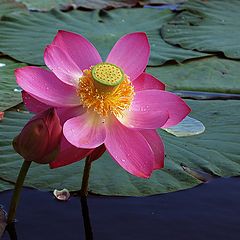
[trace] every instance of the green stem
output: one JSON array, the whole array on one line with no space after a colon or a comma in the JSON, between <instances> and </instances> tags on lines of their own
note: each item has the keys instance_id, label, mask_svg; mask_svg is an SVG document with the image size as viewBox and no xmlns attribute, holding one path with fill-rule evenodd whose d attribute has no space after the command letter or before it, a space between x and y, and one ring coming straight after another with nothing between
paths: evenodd
<instances>
[{"instance_id":1,"label":"green stem","mask_svg":"<svg viewBox=\"0 0 240 240\"><path fill-rule=\"evenodd\" d=\"M86 158L85 163L84 170L82 180L82 184L80 192L81 197L86 197L88 194L88 185L89 177L91 166L92 161L91 160L91 154Z\"/></svg>"},{"instance_id":2,"label":"green stem","mask_svg":"<svg viewBox=\"0 0 240 240\"><path fill-rule=\"evenodd\" d=\"M31 161L24 161L21 168L19 173L18 176L15 186L14 192L12 197L10 206L8 214L7 223L7 224L11 224L13 221L15 217L17 207L20 197L21 190L25 179L25 177L31 164Z\"/></svg>"}]
</instances>

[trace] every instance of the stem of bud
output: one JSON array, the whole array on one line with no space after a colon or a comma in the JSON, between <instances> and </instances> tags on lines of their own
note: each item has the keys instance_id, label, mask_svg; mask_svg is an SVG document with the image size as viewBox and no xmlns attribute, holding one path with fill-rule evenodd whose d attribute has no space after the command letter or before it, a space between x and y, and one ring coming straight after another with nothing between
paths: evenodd
<instances>
[{"instance_id":1,"label":"stem of bud","mask_svg":"<svg viewBox=\"0 0 240 240\"><path fill-rule=\"evenodd\" d=\"M8 213L7 222L7 224L11 224L14 220L18 203L19 202L21 190L27 173L29 168L31 164L31 161L24 161L21 168L16 182L15 187L11 201Z\"/></svg>"}]
</instances>

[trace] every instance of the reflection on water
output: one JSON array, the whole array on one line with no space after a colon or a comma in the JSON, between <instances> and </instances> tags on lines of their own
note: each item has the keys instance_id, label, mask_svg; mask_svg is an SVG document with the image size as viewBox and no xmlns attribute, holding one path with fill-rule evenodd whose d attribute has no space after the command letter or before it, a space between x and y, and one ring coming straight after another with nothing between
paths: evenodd
<instances>
[{"instance_id":1,"label":"reflection on water","mask_svg":"<svg viewBox=\"0 0 240 240\"><path fill-rule=\"evenodd\" d=\"M84 225L85 235L85 239L88 240L93 240L93 236L90 219L88 207L87 198L85 197L79 197L81 201L81 205L83 221ZM8 233L9 239L12 240L16 240L18 239L17 236L15 225L17 223L13 222L12 224L8 224L5 230L6 234Z\"/></svg>"},{"instance_id":2,"label":"reflection on water","mask_svg":"<svg viewBox=\"0 0 240 240\"><path fill-rule=\"evenodd\" d=\"M10 239L13 240L17 240L17 235L15 227L15 223L11 223L13 224L8 224L6 228L6 232L8 233Z\"/></svg>"},{"instance_id":3,"label":"reflection on water","mask_svg":"<svg viewBox=\"0 0 240 240\"><path fill-rule=\"evenodd\" d=\"M107 197L90 195L87 199L82 199L80 205L79 197L73 197L67 202L61 202L56 200L51 193L25 188L22 194L21 200L17 214L18 221L15 225L17 236L14 236L14 228L10 231L12 235L11 239L6 232L1 240L19 239L17 240L78 240L82 239L107 240L157 240L161 239L166 240L227 240L239 240L240 210L240 178L219 178L189 190L147 197ZM0 202L7 210L11 195L11 191L6 191L0 194ZM83 211L81 215L81 205ZM89 213L91 218L91 224L90 222Z\"/></svg>"},{"instance_id":4,"label":"reflection on water","mask_svg":"<svg viewBox=\"0 0 240 240\"><path fill-rule=\"evenodd\" d=\"M90 219L88 206L87 199L86 197L81 197L81 201L82 213L84 225L85 233L85 238L88 240L93 240L93 234L92 230L91 223Z\"/></svg>"}]
</instances>

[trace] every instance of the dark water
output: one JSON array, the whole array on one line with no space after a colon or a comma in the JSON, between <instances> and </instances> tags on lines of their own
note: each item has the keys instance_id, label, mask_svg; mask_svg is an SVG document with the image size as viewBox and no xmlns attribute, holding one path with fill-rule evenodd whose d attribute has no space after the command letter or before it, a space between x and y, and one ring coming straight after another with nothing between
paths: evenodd
<instances>
[{"instance_id":1,"label":"dark water","mask_svg":"<svg viewBox=\"0 0 240 240\"><path fill-rule=\"evenodd\" d=\"M185 240L240 240L240 178L229 178L227 179L217 179L189 190L172 193L140 198L130 197L112 197L88 196L88 205L93 236L93 240ZM25 188L22 194L21 201L17 214L18 221L15 225L18 240L76 240L85 239L83 219L81 209L81 203L78 197L73 197L67 202L60 202L54 199L51 193L34 190ZM8 191L0 193L0 203L7 209L12 192ZM10 239L6 232L1 240L6 240Z\"/></svg>"}]
</instances>

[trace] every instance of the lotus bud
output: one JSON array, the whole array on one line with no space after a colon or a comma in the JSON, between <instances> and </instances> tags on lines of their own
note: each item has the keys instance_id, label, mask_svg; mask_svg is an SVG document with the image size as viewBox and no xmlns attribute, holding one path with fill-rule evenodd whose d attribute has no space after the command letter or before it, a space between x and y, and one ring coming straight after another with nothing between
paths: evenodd
<instances>
[{"instance_id":1,"label":"lotus bud","mask_svg":"<svg viewBox=\"0 0 240 240\"><path fill-rule=\"evenodd\" d=\"M104 144L101 145L96 148L91 152L90 157L91 161L94 161L98 159L103 155L106 150L106 148Z\"/></svg>"},{"instance_id":2,"label":"lotus bud","mask_svg":"<svg viewBox=\"0 0 240 240\"><path fill-rule=\"evenodd\" d=\"M13 146L16 152L20 154L26 161L33 161L37 163L44 164L49 163L54 160L58 153L59 149L62 132L62 126L60 125L60 121L55 110L51 108L34 116L24 127L19 135L14 138L13 142Z\"/></svg>"}]
</instances>

